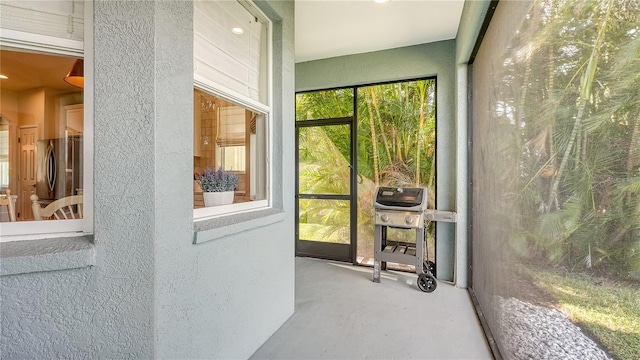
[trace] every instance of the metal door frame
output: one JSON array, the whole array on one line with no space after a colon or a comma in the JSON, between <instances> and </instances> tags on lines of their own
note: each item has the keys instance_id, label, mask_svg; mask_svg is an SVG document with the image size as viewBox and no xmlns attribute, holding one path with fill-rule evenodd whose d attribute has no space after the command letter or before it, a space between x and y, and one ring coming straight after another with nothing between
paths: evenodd
<instances>
[{"instance_id":1,"label":"metal door frame","mask_svg":"<svg viewBox=\"0 0 640 360\"><path fill-rule=\"evenodd\" d=\"M353 90L353 114L349 117L296 121L295 126L295 164L295 252L296 256L303 256L356 263L357 229L357 185L356 181L357 157L357 130L356 126L357 98L357 87L347 87ZM333 125L349 125L350 131L350 175L349 186L350 194L346 195L311 194L300 194L299 183L299 137L301 128L312 127L332 126ZM299 199L311 199L344 200L349 201L350 217L350 239L349 244L339 244L300 239L299 234Z\"/></svg>"},{"instance_id":2,"label":"metal door frame","mask_svg":"<svg viewBox=\"0 0 640 360\"><path fill-rule=\"evenodd\" d=\"M347 86L296 92L296 94L309 92L328 91L342 89L351 89L353 93L353 113L351 117L295 121L295 144L296 148L295 159L296 163L295 170L295 256L303 256L314 257L331 260L337 260L350 262L354 265L362 265L357 263L358 198L357 185L358 153L357 149L358 137L357 121L358 117L358 89L373 86L427 80L431 79L435 80L435 92L436 120L437 118L437 101L438 85L437 76L426 76L422 77L401 79ZM299 195L299 128L304 127L335 125L345 125L350 124L351 146L350 196L334 195ZM327 199L332 200L350 200L350 245L325 243L302 240L309 242L313 242L314 248L318 249L320 253L311 253L307 247L299 238L299 198ZM337 245L349 246L349 256L339 256L334 250ZM437 169L436 171L436 192L437 190ZM436 140L437 138L437 121L436 123Z\"/></svg>"}]
</instances>

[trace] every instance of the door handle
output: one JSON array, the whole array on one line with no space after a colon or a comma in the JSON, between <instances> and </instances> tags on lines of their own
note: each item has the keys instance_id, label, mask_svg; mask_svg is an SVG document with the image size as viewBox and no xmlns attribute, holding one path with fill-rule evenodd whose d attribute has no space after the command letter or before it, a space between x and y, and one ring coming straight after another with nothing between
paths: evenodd
<instances>
[{"instance_id":1,"label":"door handle","mask_svg":"<svg viewBox=\"0 0 640 360\"><path fill-rule=\"evenodd\" d=\"M52 142L51 141L47 149L45 165L46 177L50 191L54 190L56 179L57 174L56 163L56 158Z\"/></svg>"}]
</instances>

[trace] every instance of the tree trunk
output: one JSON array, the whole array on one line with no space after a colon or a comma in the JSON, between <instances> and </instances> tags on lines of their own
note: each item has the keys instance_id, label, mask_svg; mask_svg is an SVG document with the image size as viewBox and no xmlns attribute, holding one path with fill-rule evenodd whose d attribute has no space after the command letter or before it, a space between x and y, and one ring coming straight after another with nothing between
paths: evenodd
<instances>
[{"instance_id":1,"label":"tree trunk","mask_svg":"<svg viewBox=\"0 0 640 360\"><path fill-rule=\"evenodd\" d=\"M557 197L558 188L564 172L566 168L583 119L585 109L592 92L592 87L597 67L599 55L599 50L603 43L612 5L612 0L608 1L607 12L600 28L590 56L586 70L582 77L578 107L578 110L570 136L569 141L563 155L556 178L554 179L547 203L549 208L551 208L552 202L556 201L556 211L559 207Z\"/></svg>"},{"instance_id":2,"label":"tree trunk","mask_svg":"<svg viewBox=\"0 0 640 360\"><path fill-rule=\"evenodd\" d=\"M372 107L372 101L370 97L365 92L365 97L369 114L369 122L371 134L372 148L373 156L374 178L374 182L377 187L379 184L379 169L378 158L377 139L375 126L374 121L374 116ZM373 90L371 86L372 92Z\"/></svg>"},{"instance_id":3,"label":"tree trunk","mask_svg":"<svg viewBox=\"0 0 640 360\"><path fill-rule=\"evenodd\" d=\"M380 114L379 104L376 96L374 87L372 86L370 87L371 99L372 99L377 118L377 122L379 127L380 135L382 137L383 143L387 157L388 162L386 163L391 164L392 162L391 152L388 142L387 136L383 126L382 118Z\"/></svg>"},{"instance_id":4,"label":"tree trunk","mask_svg":"<svg viewBox=\"0 0 640 360\"><path fill-rule=\"evenodd\" d=\"M425 115L424 106L426 90L426 84L420 82L418 86L420 93L420 118L419 127L417 135L416 166L415 177L415 185L416 187L420 186L420 177L421 155L422 149L424 145L424 125Z\"/></svg>"},{"instance_id":5,"label":"tree trunk","mask_svg":"<svg viewBox=\"0 0 640 360\"><path fill-rule=\"evenodd\" d=\"M634 119L634 123L631 138L628 157L627 162L627 172L630 177L636 166L640 165L640 111Z\"/></svg>"},{"instance_id":6,"label":"tree trunk","mask_svg":"<svg viewBox=\"0 0 640 360\"><path fill-rule=\"evenodd\" d=\"M635 116L634 122L629 148L629 152L627 160L626 168L627 172L627 177L630 178L635 175L632 175L636 167L640 166L640 112ZM626 197L625 202L630 203L634 194L629 192L624 196ZM637 207L636 212L640 214L640 200Z\"/></svg>"}]
</instances>

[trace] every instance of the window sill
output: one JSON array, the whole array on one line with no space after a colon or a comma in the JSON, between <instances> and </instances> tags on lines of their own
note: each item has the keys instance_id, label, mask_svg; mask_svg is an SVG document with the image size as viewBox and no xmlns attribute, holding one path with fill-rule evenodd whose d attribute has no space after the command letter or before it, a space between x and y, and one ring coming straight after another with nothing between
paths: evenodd
<instances>
[{"instance_id":1,"label":"window sill","mask_svg":"<svg viewBox=\"0 0 640 360\"><path fill-rule=\"evenodd\" d=\"M95 265L95 248L93 244L93 235L89 234L79 236L55 238L35 240L28 240L0 243L0 276L71 269L83 268Z\"/></svg>"},{"instance_id":2,"label":"window sill","mask_svg":"<svg viewBox=\"0 0 640 360\"><path fill-rule=\"evenodd\" d=\"M199 244L235 234L273 224L279 222L284 221L285 217L285 213L279 209L271 208L267 209L235 214L214 218L194 221L194 229L193 244Z\"/></svg>"}]
</instances>

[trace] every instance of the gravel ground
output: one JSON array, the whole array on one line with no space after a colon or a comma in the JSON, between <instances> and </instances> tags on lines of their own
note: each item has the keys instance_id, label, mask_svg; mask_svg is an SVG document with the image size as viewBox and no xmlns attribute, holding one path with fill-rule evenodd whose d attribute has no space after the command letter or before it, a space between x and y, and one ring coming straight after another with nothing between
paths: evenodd
<instances>
[{"instance_id":1,"label":"gravel ground","mask_svg":"<svg viewBox=\"0 0 640 360\"><path fill-rule=\"evenodd\" d=\"M590 360L611 359L596 343L585 335L578 326L574 325L564 314L556 310L530 304L514 298L498 298L499 313L501 317L502 335L502 354L505 359L514 360L526 359L537 360L549 359Z\"/></svg>"}]
</instances>

